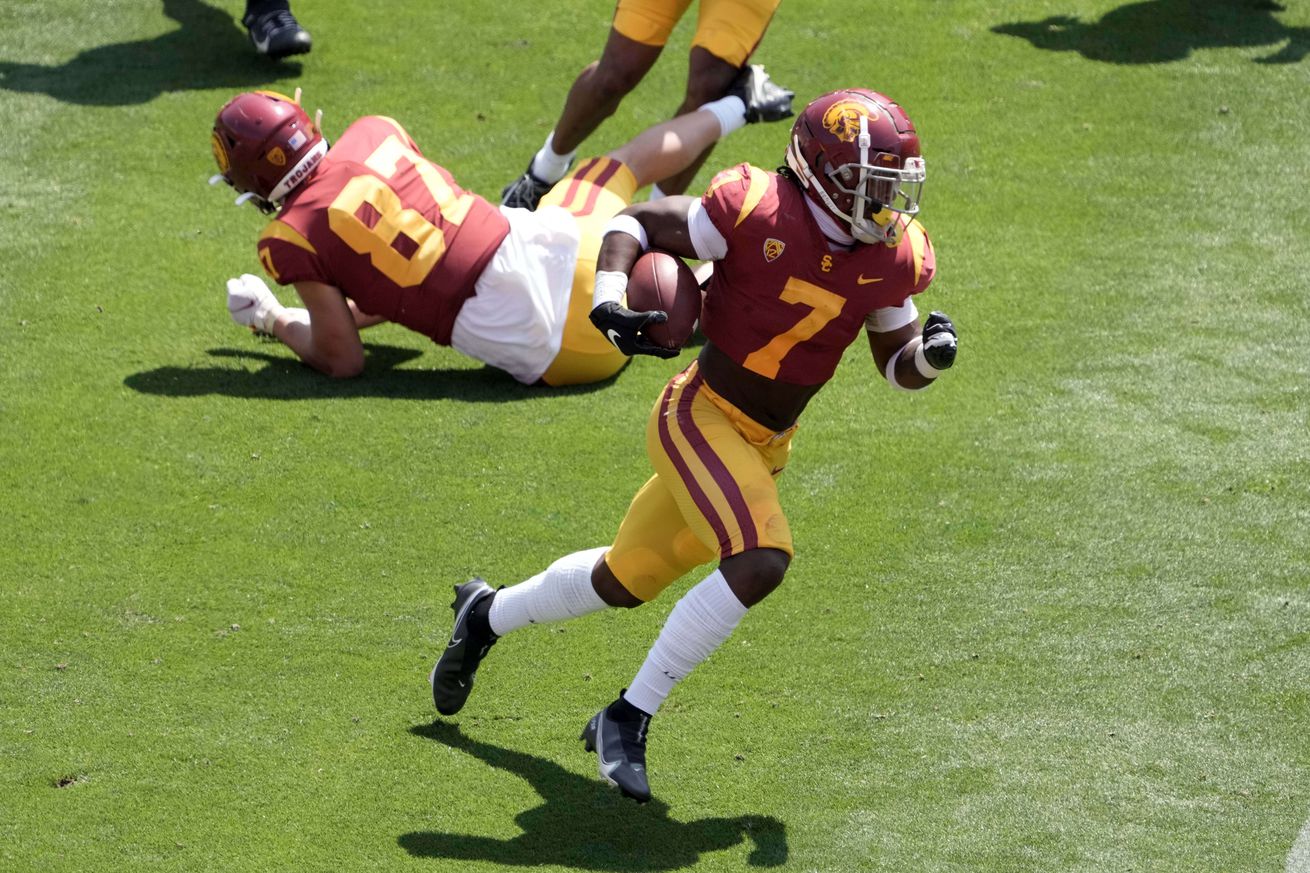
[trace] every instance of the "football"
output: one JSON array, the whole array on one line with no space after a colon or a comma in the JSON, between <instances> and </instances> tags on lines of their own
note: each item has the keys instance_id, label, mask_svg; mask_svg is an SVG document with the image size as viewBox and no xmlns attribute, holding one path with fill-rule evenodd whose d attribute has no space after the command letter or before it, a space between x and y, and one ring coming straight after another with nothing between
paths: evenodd
<instances>
[{"instance_id":1,"label":"football","mask_svg":"<svg viewBox=\"0 0 1310 873\"><path fill-rule=\"evenodd\" d=\"M627 307L635 311L664 310L669 319L662 324L648 326L643 332L650 341L670 349L681 349L689 340L701 313L702 296L698 282L692 271L680 257L658 250L652 250L641 256L631 272L627 288Z\"/></svg>"}]
</instances>

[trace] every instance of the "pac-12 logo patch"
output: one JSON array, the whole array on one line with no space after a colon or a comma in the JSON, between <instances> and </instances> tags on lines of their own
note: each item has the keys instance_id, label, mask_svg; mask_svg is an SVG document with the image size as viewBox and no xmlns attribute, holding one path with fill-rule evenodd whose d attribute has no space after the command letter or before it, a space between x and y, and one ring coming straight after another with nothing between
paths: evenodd
<instances>
[{"instance_id":1,"label":"pac-12 logo patch","mask_svg":"<svg viewBox=\"0 0 1310 873\"><path fill-rule=\"evenodd\" d=\"M226 174L230 168L230 160L226 149L217 131L211 133L211 149L215 160L221 173Z\"/></svg>"},{"instance_id":2,"label":"pac-12 logo patch","mask_svg":"<svg viewBox=\"0 0 1310 873\"><path fill-rule=\"evenodd\" d=\"M785 249L785 243L775 238L768 238L764 241L763 248L763 254L767 262L772 262L778 258L782 254Z\"/></svg>"},{"instance_id":3,"label":"pac-12 logo patch","mask_svg":"<svg viewBox=\"0 0 1310 873\"><path fill-rule=\"evenodd\" d=\"M286 164L286 155L280 147L274 146L267 154L267 158L269 162L276 166L281 167Z\"/></svg>"}]
</instances>

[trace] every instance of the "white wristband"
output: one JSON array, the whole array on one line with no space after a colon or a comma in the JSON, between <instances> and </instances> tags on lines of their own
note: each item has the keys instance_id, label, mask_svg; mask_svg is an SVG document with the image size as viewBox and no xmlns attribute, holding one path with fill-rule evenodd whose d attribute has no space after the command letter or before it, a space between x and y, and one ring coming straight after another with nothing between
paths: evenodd
<instances>
[{"instance_id":1,"label":"white wristband","mask_svg":"<svg viewBox=\"0 0 1310 873\"><path fill-rule=\"evenodd\" d=\"M593 309L601 304L609 302L623 303L629 278L628 274L620 271L596 271L593 295Z\"/></svg>"},{"instance_id":2,"label":"white wristband","mask_svg":"<svg viewBox=\"0 0 1310 873\"><path fill-rule=\"evenodd\" d=\"M924 354L922 342L916 349L914 355L914 361L916 368L921 375L928 379L935 379L943 372L928 363Z\"/></svg>"},{"instance_id":3,"label":"white wristband","mask_svg":"<svg viewBox=\"0 0 1310 873\"><path fill-rule=\"evenodd\" d=\"M903 391L913 391L918 389L908 387L900 384L896 376L896 367L902 355L910 346L920 342L920 338L916 337L909 341L892 355L887 364L884 373L887 382L894 388Z\"/></svg>"},{"instance_id":4,"label":"white wristband","mask_svg":"<svg viewBox=\"0 0 1310 873\"><path fill-rule=\"evenodd\" d=\"M632 216L620 214L615 216L605 225L602 236L615 232L626 233L637 240L643 252L649 248L647 233L641 223Z\"/></svg>"},{"instance_id":5,"label":"white wristband","mask_svg":"<svg viewBox=\"0 0 1310 873\"><path fill-rule=\"evenodd\" d=\"M271 336L276 336L274 328L278 318L285 310L286 308L275 302L263 315L259 329L262 332Z\"/></svg>"},{"instance_id":6,"label":"white wristband","mask_svg":"<svg viewBox=\"0 0 1310 873\"><path fill-rule=\"evenodd\" d=\"M284 307L280 314L284 316L288 324L301 324L308 327L310 324L310 317L307 309L292 307ZM270 322L270 328L273 323ZM273 333L270 329L269 333Z\"/></svg>"}]
</instances>

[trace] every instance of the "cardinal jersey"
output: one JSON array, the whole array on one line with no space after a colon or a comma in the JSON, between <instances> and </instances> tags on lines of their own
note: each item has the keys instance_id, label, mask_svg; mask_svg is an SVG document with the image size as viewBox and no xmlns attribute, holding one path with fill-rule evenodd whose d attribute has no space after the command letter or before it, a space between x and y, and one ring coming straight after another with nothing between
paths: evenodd
<instances>
[{"instance_id":1,"label":"cardinal jersey","mask_svg":"<svg viewBox=\"0 0 1310 873\"><path fill-rule=\"evenodd\" d=\"M743 163L716 175L701 202L708 216L728 244L726 257L716 262L701 316L704 335L737 363L762 376L793 384L818 385L830 379L845 349L862 333L867 315L877 308L898 306L930 285L936 262L928 237L917 221L910 222L898 246L858 245L849 251L832 251L816 223L810 219L804 193L797 185L773 173Z\"/></svg>"},{"instance_id":2,"label":"cardinal jersey","mask_svg":"<svg viewBox=\"0 0 1310 873\"><path fill-rule=\"evenodd\" d=\"M476 281L510 230L508 221L494 205L460 189L445 169L425 159L404 129L392 119L373 115L355 121L332 147L314 175L289 196L278 216L267 227L258 241L259 258L269 275L282 285L311 280L335 286L365 312L404 325L444 345L450 344L452 327L463 303L473 294Z\"/></svg>"}]
</instances>

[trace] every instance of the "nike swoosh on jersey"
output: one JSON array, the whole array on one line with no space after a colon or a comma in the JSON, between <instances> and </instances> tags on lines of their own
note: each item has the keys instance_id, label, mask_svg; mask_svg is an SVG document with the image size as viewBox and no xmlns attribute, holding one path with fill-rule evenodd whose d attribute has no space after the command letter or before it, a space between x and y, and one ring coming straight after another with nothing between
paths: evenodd
<instances>
[{"instance_id":1,"label":"nike swoosh on jersey","mask_svg":"<svg viewBox=\"0 0 1310 873\"><path fill-rule=\"evenodd\" d=\"M864 285L883 281L883 277L867 278L860 274L857 278L857 284Z\"/></svg>"}]
</instances>

